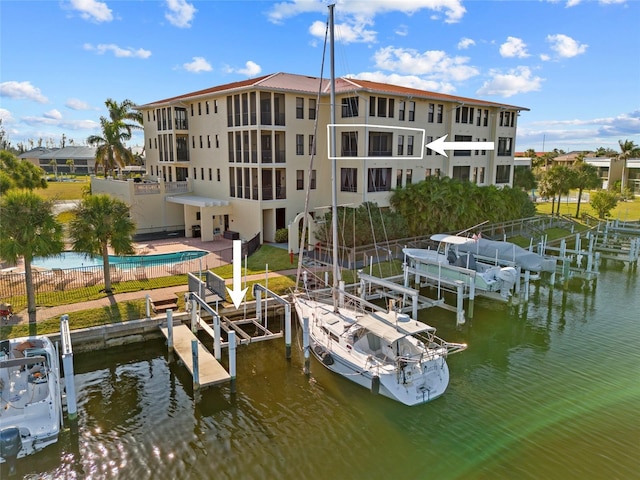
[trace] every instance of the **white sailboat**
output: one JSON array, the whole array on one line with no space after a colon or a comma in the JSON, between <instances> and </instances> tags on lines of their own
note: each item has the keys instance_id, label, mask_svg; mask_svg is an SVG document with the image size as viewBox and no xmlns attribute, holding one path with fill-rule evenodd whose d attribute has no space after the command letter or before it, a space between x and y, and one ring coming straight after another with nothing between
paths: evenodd
<instances>
[{"instance_id":1,"label":"white sailboat","mask_svg":"<svg viewBox=\"0 0 640 480\"><path fill-rule=\"evenodd\" d=\"M444 394L449 382L449 371L446 359L449 354L464 350L467 345L448 343L436 336L434 328L395 311L387 311L348 293L343 290L338 262L336 152L335 136L332 131L331 151L332 165L333 286L330 299L307 289L294 295L293 300L297 315L302 326L308 318L310 346L314 355L325 367L366 388L407 405L417 405L433 400ZM331 123L335 125L334 22L333 17L334 5L329 5L331 49Z\"/></svg>"},{"instance_id":2,"label":"white sailboat","mask_svg":"<svg viewBox=\"0 0 640 480\"><path fill-rule=\"evenodd\" d=\"M11 472L14 468L16 459L32 454L57 441L62 421L62 413L58 354L50 339L45 336L33 336L0 341L0 463L7 463Z\"/></svg>"}]
</instances>

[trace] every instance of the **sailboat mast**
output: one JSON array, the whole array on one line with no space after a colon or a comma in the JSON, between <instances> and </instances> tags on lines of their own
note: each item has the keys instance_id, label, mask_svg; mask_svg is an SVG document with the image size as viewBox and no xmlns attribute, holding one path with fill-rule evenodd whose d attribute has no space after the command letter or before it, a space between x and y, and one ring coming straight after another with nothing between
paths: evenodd
<instances>
[{"instance_id":1,"label":"sailboat mast","mask_svg":"<svg viewBox=\"0 0 640 480\"><path fill-rule=\"evenodd\" d=\"M335 74L335 52L334 45L335 41L334 30L334 10L335 4L328 5L329 11L330 45L330 122L332 125L330 133L330 155L332 163L332 168L331 172L332 178L332 232L333 254L333 274L334 300L338 294L335 290L340 280L340 270L338 264L338 243L337 198L337 169L336 154L337 150L336 145L336 115Z\"/></svg>"}]
</instances>

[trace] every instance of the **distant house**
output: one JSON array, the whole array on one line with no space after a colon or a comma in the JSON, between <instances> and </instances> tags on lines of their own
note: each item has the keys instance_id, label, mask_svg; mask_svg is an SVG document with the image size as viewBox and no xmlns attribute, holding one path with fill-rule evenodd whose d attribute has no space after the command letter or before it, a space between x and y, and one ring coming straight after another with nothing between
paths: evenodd
<instances>
[{"instance_id":1,"label":"distant house","mask_svg":"<svg viewBox=\"0 0 640 480\"><path fill-rule=\"evenodd\" d=\"M66 162L73 159L73 169L76 174L85 175L95 173L95 156L96 148L87 146L67 146L63 148L55 148L51 149L39 147L28 151L20 155L19 158L27 160L35 165L41 167L47 174L53 174L57 171L58 174L66 174L71 173L72 167ZM51 163L53 159L55 162L56 168L55 172Z\"/></svg>"},{"instance_id":2,"label":"distant house","mask_svg":"<svg viewBox=\"0 0 640 480\"><path fill-rule=\"evenodd\" d=\"M620 181L623 188L627 187L637 194L640 194L640 158L631 158L626 161L626 166L624 161L615 157L585 157L585 162L598 168L598 173L603 182L603 188L609 188L614 186L616 182Z\"/></svg>"}]
</instances>

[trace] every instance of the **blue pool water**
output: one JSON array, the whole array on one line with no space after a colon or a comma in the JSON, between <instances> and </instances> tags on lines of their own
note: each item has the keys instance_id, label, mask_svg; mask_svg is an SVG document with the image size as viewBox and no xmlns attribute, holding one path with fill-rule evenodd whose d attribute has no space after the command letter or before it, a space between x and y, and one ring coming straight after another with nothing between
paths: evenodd
<instances>
[{"instance_id":1,"label":"blue pool water","mask_svg":"<svg viewBox=\"0 0 640 480\"><path fill-rule=\"evenodd\" d=\"M159 265L164 265L196 259L206 255L209 252L200 250L190 250L186 251L176 252L161 254L118 256L109 255L109 263L113 265L117 265L124 268L132 267ZM92 266L103 266L103 261L101 256L94 256L76 252L66 251L59 255L48 257L34 257L32 264L39 267L48 269L59 268L65 269L78 268Z\"/></svg>"}]
</instances>

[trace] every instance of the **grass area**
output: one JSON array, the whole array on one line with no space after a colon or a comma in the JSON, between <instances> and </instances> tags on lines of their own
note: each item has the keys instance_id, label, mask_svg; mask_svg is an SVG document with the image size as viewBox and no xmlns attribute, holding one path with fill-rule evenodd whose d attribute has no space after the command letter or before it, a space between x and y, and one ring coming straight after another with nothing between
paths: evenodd
<instances>
[{"instance_id":1,"label":"grass area","mask_svg":"<svg viewBox=\"0 0 640 480\"><path fill-rule=\"evenodd\" d=\"M618 202L616 208L612 210L610 219L618 219L624 221L635 221L640 220L640 197L636 197L633 201ZM562 201L560 207L560 214L575 216L577 207L577 203L569 203ZM536 209L539 214L551 214L552 202L536 203ZM585 213L597 217L597 213L589 204L589 202L581 202L580 209L580 214ZM557 209L557 202L554 207Z\"/></svg>"},{"instance_id":2,"label":"grass area","mask_svg":"<svg viewBox=\"0 0 640 480\"><path fill-rule=\"evenodd\" d=\"M48 182L48 188L44 189L36 189L34 192L46 199L58 201L69 200L81 200L85 189L87 189L90 185L90 181L88 176L77 176L73 182Z\"/></svg>"},{"instance_id":3,"label":"grass area","mask_svg":"<svg viewBox=\"0 0 640 480\"><path fill-rule=\"evenodd\" d=\"M298 256L294 255L293 265L291 262L289 253L284 249L267 245L262 245L256 252L247 258L247 275L265 273L267 264L270 271L279 271L297 268ZM226 279L233 277L233 266L230 264L210 270L219 276ZM244 260L242 261L243 272L244 274Z\"/></svg>"}]
</instances>

